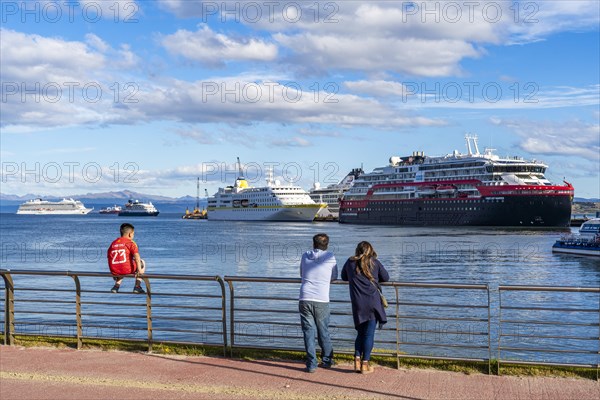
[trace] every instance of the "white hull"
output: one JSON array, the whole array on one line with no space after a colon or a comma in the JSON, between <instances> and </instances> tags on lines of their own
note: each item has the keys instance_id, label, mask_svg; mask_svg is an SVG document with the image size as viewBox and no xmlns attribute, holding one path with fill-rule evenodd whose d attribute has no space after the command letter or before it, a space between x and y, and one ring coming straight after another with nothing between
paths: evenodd
<instances>
[{"instance_id":1,"label":"white hull","mask_svg":"<svg viewBox=\"0 0 600 400\"><path fill-rule=\"evenodd\" d=\"M312 222L322 206L320 205L307 205L305 206L280 206L252 208L240 208L208 209L208 220L234 221L278 221L301 222Z\"/></svg>"},{"instance_id":2,"label":"white hull","mask_svg":"<svg viewBox=\"0 0 600 400\"><path fill-rule=\"evenodd\" d=\"M553 247L551 252L562 253L574 254L581 255L585 255L596 256L600 257L600 249L591 249L587 250L585 249L571 248L557 247Z\"/></svg>"},{"instance_id":3,"label":"white hull","mask_svg":"<svg viewBox=\"0 0 600 400\"><path fill-rule=\"evenodd\" d=\"M93 208L89 209L85 209L67 210L18 210L16 214L29 215L83 215L87 214L93 210Z\"/></svg>"}]
</instances>

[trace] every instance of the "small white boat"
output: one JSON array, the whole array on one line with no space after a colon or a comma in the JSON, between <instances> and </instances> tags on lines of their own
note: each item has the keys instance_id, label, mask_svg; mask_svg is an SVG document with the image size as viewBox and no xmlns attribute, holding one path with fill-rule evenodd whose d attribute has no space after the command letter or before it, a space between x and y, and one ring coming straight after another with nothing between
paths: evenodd
<instances>
[{"instance_id":1,"label":"small white boat","mask_svg":"<svg viewBox=\"0 0 600 400\"><path fill-rule=\"evenodd\" d=\"M594 218L585 222L580 228L579 235L571 235L563 237L555 242L555 243L552 247L552 252L592 256L600 257L600 218Z\"/></svg>"}]
</instances>

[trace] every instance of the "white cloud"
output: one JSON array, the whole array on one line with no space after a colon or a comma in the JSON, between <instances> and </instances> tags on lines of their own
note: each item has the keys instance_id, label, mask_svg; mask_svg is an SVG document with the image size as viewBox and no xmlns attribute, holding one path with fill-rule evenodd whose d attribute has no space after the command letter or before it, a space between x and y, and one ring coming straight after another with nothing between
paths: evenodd
<instances>
[{"instance_id":1,"label":"white cloud","mask_svg":"<svg viewBox=\"0 0 600 400\"><path fill-rule=\"evenodd\" d=\"M289 138L272 140L270 143L272 146L279 147L308 147L312 146L312 142L300 137L296 136Z\"/></svg>"},{"instance_id":2,"label":"white cloud","mask_svg":"<svg viewBox=\"0 0 600 400\"><path fill-rule=\"evenodd\" d=\"M520 148L532 154L572 156L580 157L596 164L600 163L600 123L587 123L577 120L558 123L558 122L520 120L506 120L499 118L493 118L489 120L495 125L506 127L521 137Z\"/></svg>"},{"instance_id":3,"label":"white cloud","mask_svg":"<svg viewBox=\"0 0 600 400\"><path fill-rule=\"evenodd\" d=\"M277 56L278 51L276 45L257 38L233 38L213 31L206 25L200 25L198 30L194 32L182 29L170 35L164 36L161 41L162 44L170 53L182 56L190 60L198 61L213 66L220 66L225 62L234 60L241 61L273 61Z\"/></svg>"},{"instance_id":4,"label":"white cloud","mask_svg":"<svg viewBox=\"0 0 600 400\"><path fill-rule=\"evenodd\" d=\"M407 94L406 88L402 83L393 81L379 80L368 81L366 80L361 80L359 81L348 81L343 83L345 87L354 92L361 93L378 97L385 97L389 96L400 97Z\"/></svg>"}]
</instances>

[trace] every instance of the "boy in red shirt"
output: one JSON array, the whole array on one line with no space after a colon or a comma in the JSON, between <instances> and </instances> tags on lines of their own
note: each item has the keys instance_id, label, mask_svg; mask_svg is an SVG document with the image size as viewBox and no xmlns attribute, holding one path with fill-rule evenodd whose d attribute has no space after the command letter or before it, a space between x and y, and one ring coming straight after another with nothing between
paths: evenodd
<instances>
[{"instance_id":1,"label":"boy in red shirt","mask_svg":"<svg viewBox=\"0 0 600 400\"><path fill-rule=\"evenodd\" d=\"M110 292L117 293L124 276L122 275L136 274L136 282L132 293L143 294L145 293L141 286L141 279L139 275L145 273L145 263L141 260L137 244L133 241L134 233L134 226L128 223L123 223L120 227L121 237L112 242L107 252L108 264L111 272L114 276L115 283Z\"/></svg>"}]
</instances>

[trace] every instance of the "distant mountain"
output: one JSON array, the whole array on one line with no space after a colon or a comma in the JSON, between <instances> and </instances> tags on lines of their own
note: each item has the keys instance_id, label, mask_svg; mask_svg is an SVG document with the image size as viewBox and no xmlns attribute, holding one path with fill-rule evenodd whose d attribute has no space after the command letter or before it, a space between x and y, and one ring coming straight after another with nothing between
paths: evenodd
<instances>
[{"instance_id":1,"label":"distant mountain","mask_svg":"<svg viewBox=\"0 0 600 400\"><path fill-rule=\"evenodd\" d=\"M600 199L598 198L584 198L574 197L574 202L592 203L596 203L600 202Z\"/></svg>"}]
</instances>

